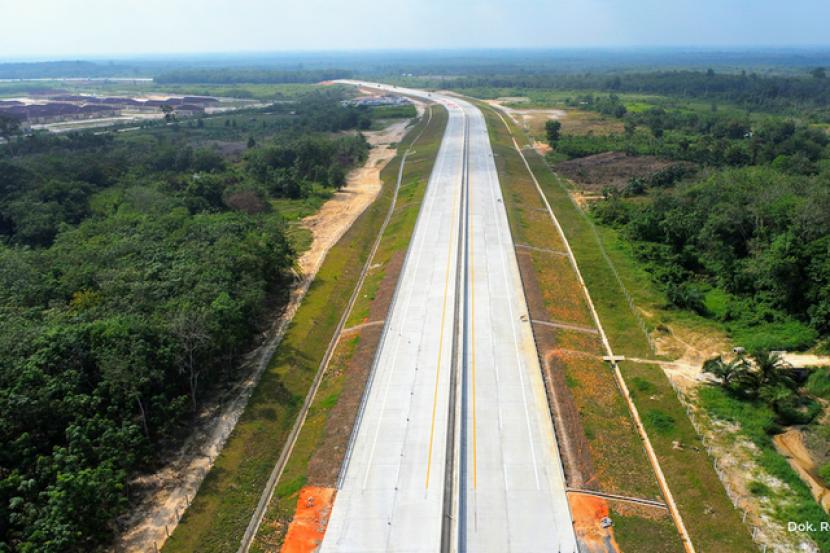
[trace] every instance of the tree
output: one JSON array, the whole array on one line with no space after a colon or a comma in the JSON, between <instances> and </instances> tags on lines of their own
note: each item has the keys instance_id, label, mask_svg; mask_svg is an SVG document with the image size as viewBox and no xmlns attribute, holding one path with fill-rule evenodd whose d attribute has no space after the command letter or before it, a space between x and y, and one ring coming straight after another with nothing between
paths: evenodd
<instances>
[{"instance_id":1,"label":"tree","mask_svg":"<svg viewBox=\"0 0 830 553\"><path fill-rule=\"evenodd\" d=\"M770 386L783 385L791 389L795 389L797 384L790 374L791 366L785 362L779 352L772 352L763 349L759 349L751 354L759 379L759 387Z\"/></svg>"},{"instance_id":2,"label":"tree","mask_svg":"<svg viewBox=\"0 0 830 553\"><path fill-rule=\"evenodd\" d=\"M202 370L199 357L210 338L208 331L205 313L200 310L193 310L183 309L176 314L171 324L171 330L179 343L178 357L181 364L180 372L187 372L189 389L192 407L196 409L198 383Z\"/></svg>"},{"instance_id":3,"label":"tree","mask_svg":"<svg viewBox=\"0 0 830 553\"><path fill-rule=\"evenodd\" d=\"M732 391L736 391L746 382L749 371L749 364L743 356L739 356L731 361L726 361L720 356L705 361L703 367L703 371L711 374L718 378L722 386L726 389Z\"/></svg>"},{"instance_id":4,"label":"tree","mask_svg":"<svg viewBox=\"0 0 830 553\"><path fill-rule=\"evenodd\" d=\"M557 120L548 120L545 124L545 130L548 143L552 147L558 142L560 138L561 122Z\"/></svg>"},{"instance_id":5,"label":"tree","mask_svg":"<svg viewBox=\"0 0 830 553\"><path fill-rule=\"evenodd\" d=\"M630 118L626 118L624 122L624 131L625 137L629 140L634 137L636 131L637 125L636 121Z\"/></svg>"},{"instance_id":6,"label":"tree","mask_svg":"<svg viewBox=\"0 0 830 553\"><path fill-rule=\"evenodd\" d=\"M173 106L165 104L160 107L161 112L163 113L164 119L167 122L172 122L176 121L176 117Z\"/></svg>"},{"instance_id":7,"label":"tree","mask_svg":"<svg viewBox=\"0 0 830 553\"><path fill-rule=\"evenodd\" d=\"M811 71L811 74L814 78L819 79L825 79L826 77L826 69L823 67L817 67Z\"/></svg>"},{"instance_id":8,"label":"tree","mask_svg":"<svg viewBox=\"0 0 830 553\"><path fill-rule=\"evenodd\" d=\"M11 145L11 138L20 133L21 122L17 119L0 113L0 135L7 143Z\"/></svg>"}]
</instances>

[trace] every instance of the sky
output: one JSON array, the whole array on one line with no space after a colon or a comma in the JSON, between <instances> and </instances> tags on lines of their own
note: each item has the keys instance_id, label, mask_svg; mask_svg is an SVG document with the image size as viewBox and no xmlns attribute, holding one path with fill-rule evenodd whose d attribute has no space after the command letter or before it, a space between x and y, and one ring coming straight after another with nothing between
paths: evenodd
<instances>
[{"instance_id":1,"label":"sky","mask_svg":"<svg viewBox=\"0 0 830 553\"><path fill-rule=\"evenodd\" d=\"M121 56L174 53L261 52L315 50L494 48L625 47L660 46L731 47L830 46L830 0L298 0L0 0L0 59L63 59L84 56Z\"/></svg>"}]
</instances>

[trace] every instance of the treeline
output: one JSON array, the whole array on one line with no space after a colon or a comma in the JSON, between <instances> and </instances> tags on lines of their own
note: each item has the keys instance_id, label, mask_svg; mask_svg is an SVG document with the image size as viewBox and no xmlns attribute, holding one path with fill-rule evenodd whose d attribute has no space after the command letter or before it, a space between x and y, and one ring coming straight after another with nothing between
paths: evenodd
<instances>
[{"instance_id":1,"label":"treeline","mask_svg":"<svg viewBox=\"0 0 830 553\"><path fill-rule=\"evenodd\" d=\"M210 68L206 69L179 69L160 73L153 78L155 82L161 84L237 84L241 83L256 84L313 83L330 80L350 78L352 74L350 70L332 69L310 70L278 70L247 68Z\"/></svg>"},{"instance_id":2,"label":"treeline","mask_svg":"<svg viewBox=\"0 0 830 553\"><path fill-rule=\"evenodd\" d=\"M249 142L246 155L239 161L228 160L212 149L194 145L193 139L229 128L210 119L201 127L173 126L117 135L78 135L25 139L0 147L0 444L0 551L59 553L102 551L113 537L115 518L127 508L129 478L158 464L160 453L186 433L195 409L223 383L238 378L240 356L252 345L267 305L277 308L287 295L295 255L285 235L283 219L270 205L273 197L300 197L314 187L338 187L349 167L365 158L369 146L360 134L333 136L326 132L331 123L308 114L307 124L297 123L305 109L315 110L321 99L296 104L281 130L269 138ZM325 113L346 111L331 97ZM246 114L244 120L256 125L257 114ZM285 391L285 401L298 401Z\"/></svg>"},{"instance_id":3,"label":"treeline","mask_svg":"<svg viewBox=\"0 0 830 553\"><path fill-rule=\"evenodd\" d=\"M576 136L564 134L553 144L558 154L571 158L582 157L608 151L623 151L633 155L655 155L675 160L692 162L704 165L737 167L750 165L769 164L785 172L796 174L816 174L822 161L830 156L827 148L830 138L823 130L787 120L770 118L754 124L747 117L716 111L704 113L656 107L636 112L627 112L617 96L599 97L590 95L574 100L582 107L614 115L624 121L624 134Z\"/></svg>"},{"instance_id":4,"label":"treeline","mask_svg":"<svg viewBox=\"0 0 830 553\"><path fill-rule=\"evenodd\" d=\"M79 60L69 60L65 61L0 63L0 79L31 79L79 77L101 78L119 76L138 76L147 74L131 64L119 63L97 63Z\"/></svg>"},{"instance_id":5,"label":"treeline","mask_svg":"<svg viewBox=\"0 0 830 553\"><path fill-rule=\"evenodd\" d=\"M776 110L802 106L817 108L827 108L830 104L830 80L822 68L817 68L813 73L802 76L761 76L754 73L749 74L717 73L711 71L661 71L641 73L599 74L580 74L526 73L502 75L453 77L449 80L436 81L434 85L447 86L458 89L495 88L569 90L590 90L621 93L645 93L728 102L753 110Z\"/></svg>"},{"instance_id":6,"label":"treeline","mask_svg":"<svg viewBox=\"0 0 830 553\"><path fill-rule=\"evenodd\" d=\"M599 221L619 227L631 241L636 254L666 291L669 302L720 319L746 340L742 345L778 349L808 347L818 336L830 333L830 171L815 176L787 175L769 166L760 166L716 172L700 182L679 184L674 188L653 191L653 202L634 202L612 195L608 201L595 203L593 212Z\"/></svg>"}]
</instances>

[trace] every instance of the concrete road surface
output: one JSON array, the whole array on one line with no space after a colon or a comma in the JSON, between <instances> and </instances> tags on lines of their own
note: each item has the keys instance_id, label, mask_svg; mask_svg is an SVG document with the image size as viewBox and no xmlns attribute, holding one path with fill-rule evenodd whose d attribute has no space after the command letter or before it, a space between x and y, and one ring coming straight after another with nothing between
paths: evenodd
<instances>
[{"instance_id":1,"label":"concrete road surface","mask_svg":"<svg viewBox=\"0 0 830 553\"><path fill-rule=\"evenodd\" d=\"M381 86L376 87L442 102L450 115L380 344L364 405L358 421L321 551L342 553L467 551L472 552L577 552L559 456L514 251L484 118L475 106L453 97Z\"/></svg>"}]
</instances>

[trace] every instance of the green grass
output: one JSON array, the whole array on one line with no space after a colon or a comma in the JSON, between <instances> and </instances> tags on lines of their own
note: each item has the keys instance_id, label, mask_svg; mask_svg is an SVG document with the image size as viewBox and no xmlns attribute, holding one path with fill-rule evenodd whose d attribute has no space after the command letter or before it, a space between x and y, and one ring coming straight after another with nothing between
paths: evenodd
<instances>
[{"instance_id":1,"label":"green grass","mask_svg":"<svg viewBox=\"0 0 830 553\"><path fill-rule=\"evenodd\" d=\"M625 553L678 553L683 550L679 542L678 533L669 514L659 517L642 515L628 507L617 507L612 504L609 515L613 522L615 535L621 550Z\"/></svg>"},{"instance_id":2,"label":"green grass","mask_svg":"<svg viewBox=\"0 0 830 553\"><path fill-rule=\"evenodd\" d=\"M318 391L291 456L286 466L251 549L252 553L269 551L270 544L278 543L283 537L278 533L287 528L278 522L290 522L300 489L291 487L290 483L301 480L305 481L309 461L323 438L330 410L335 406L344 387L350 384L345 378L344 370L352 356L359 341L359 335L354 338L341 341L335 351L329 368ZM402 254L408 245L430 173L440 144L448 113L442 108L435 107L432 121L419 140L416 146L416 153L408 157L405 165L397 204L371 264L384 267L393 255ZM400 154L380 172L385 186L394 186L398 174L400 159ZM377 289L377 285L368 277L359 296L368 309L367 288ZM384 274L382 270L375 269L369 273L370 277ZM417 128L407 136L409 141L421 131ZM364 309L356 304L355 311Z\"/></svg>"},{"instance_id":3,"label":"green grass","mask_svg":"<svg viewBox=\"0 0 830 553\"><path fill-rule=\"evenodd\" d=\"M320 86L315 84L292 83L288 84L258 84L246 83L222 85L196 84L159 84L149 81L96 81L84 82L60 80L45 81L24 81L9 83L0 83L0 97L22 95L30 88L42 89L49 88L74 93L83 93L103 95L140 95L147 94L200 95L228 97L239 97L263 100L278 99L293 99Z\"/></svg>"},{"instance_id":4,"label":"green grass","mask_svg":"<svg viewBox=\"0 0 830 553\"><path fill-rule=\"evenodd\" d=\"M274 210L286 223L286 235L288 239L298 256L310 248L313 238L312 232L300 225L302 219L317 212L325 201L333 195L333 191L316 184L307 198L295 199L284 198L271 200L270 204Z\"/></svg>"},{"instance_id":5,"label":"green grass","mask_svg":"<svg viewBox=\"0 0 830 553\"><path fill-rule=\"evenodd\" d=\"M699 552L747 552L756 550L748 530L734 509L712 467L711 462L664 373L657 365L622 363L621 370L627 381L639 378L652 392L648 394L633 389L632 395L640 413L657 412L662 414L643 420L691 537ZM622 292L620 285L600 250L597 238L586 215L572 203L565 184L549 170L542 157L526 149L528 160L569 241L602 322L615 353L643 357L652 355L648 342ZM613 264L637 305L640 294L650 303L660 296L653 291L649 280L630 258L623 257L624 264ZM506 142L504 127L489 108L485 108L493 143ZM521 145L528 140L511 124L511 129ZM677 450L673 443L676 439L688 446ZM668 417L673 421L673 429L669 432ZM643 288L634 287L632 283L643 283ZM609 247L609 255L615 262L615 256Z\"/></svg>"},{"instance_id":6,"label":"green grass","mask_svg":"<svg viewBox=\"0 0 830 553\"><path fill-rule=\"evenodd\" d=\"M329 252L307 294L255 390L243 414L193 502L164 548L164 553L212 553L236 551L241 537L303 401L354 286L391 201L393 189L386 181L381 193L372 205L367 209ZM293 489L300 480L296 478L287 489ZM412 140L414 132L410 132L406 140Z\"/></svg>"}]
</instances>

